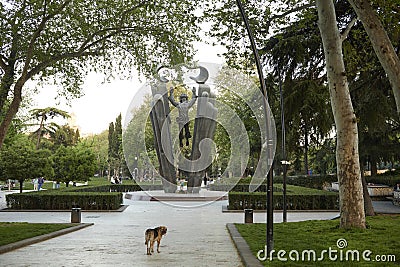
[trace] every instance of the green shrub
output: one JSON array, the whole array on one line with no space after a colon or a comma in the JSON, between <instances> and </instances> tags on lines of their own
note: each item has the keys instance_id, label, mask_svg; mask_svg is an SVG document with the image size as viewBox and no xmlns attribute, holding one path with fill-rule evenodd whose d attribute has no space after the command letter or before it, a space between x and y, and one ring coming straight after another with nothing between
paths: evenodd
<instances>
[{"instance_id":1,"label":"green shrub","mask_svg":"<svg viewBox=\"0 0 400 267\"><path fill-rule=\"evenodd\" d=\"M56 210L68 210L74 207L79 207L85 210L114 210L119 208L123 202L122 196L122 192L130 192L146 190L162 190L162 185L142 185L140 186L136 184L109 184L111 185L90 186L70 187L60 190L51 190L36 192L30 192L19 194L10 194L6 196L7 206L12 209L33 209Z\"/></svg>"},{"instance_id":2,"label":"green shrub","mask_svg":"<svg viewBox=\"0 0 400 267\"><path fill-rule=\"evenodd\" d=\"M12 209L32 209L55 210L68 210L74 207L79 207L85 210L114 210L119 208L123 202L122 193L87 192L81 192L55 191L44 192L46 191L37 192L31 192L16 194L10 194L6 196L7 206Z\"/></svg>"},{"instance_id":3,"label":"green shrub","mask_svg":"<svg viewBox=\"0 0 400 267\"><path fill-rule=\"evenodd\" d=\"M339 207L339 197L337 193L295 186L287 186L287 210L337 210ZM228 210L241 210L245 209L264 210L266 209L266 192L255 192L251 193L247 192L229 192L228 196L229 198L229 203ZM274 209L283 209L283 196L282 192L274 192L273 203Z\"/></svg>"},{"instance_id":4,"label":"green shrub","mask_svg":"<svg viewBox=\"0 0 400 267\"><path fill-rule=\"evenodd\" d=\"M366 181L367 183L382 184L387 185L393 187L398 183L400 183L400 175L398 176L392 176L381 174L383 175L373 176L368 176L366 177Z\"/></svg>"},{"instance_id":5,"label":"green shrub","mask_svg":"<svg viewBox=\"0 0 400 267\"><path fill-rule=\"evenodd\" d=\"M238 184L234 185L230 184L211 184L210 187L209 187L211 191L224 191L245 192L249 192L249 184ZM256 190L256 192L266 192L266 184L261 184ZM282 189L274 186L273 188L274 192L278 192L283 190Z\"/></svg>"},{"instance_id":6,"label":"green shrub","mask_svg":"<svg viewBox=\"0 0 400 267\"><path fill-rule=\"evenodd\" d=\"M328 183L337 182L337 175L315 175L309 176L305 175L303 176L289 176L285 179L288 185L294 185L304 187L319 189L323 189L324 185ZM250 183L252 178L250 177L238 179L238 178L227 179L225 178L210 185L210 190L217 191L227 191L248 192L248 186ZM283 183L283 176L274 176L273 180L274 184L279 184ZM265 179L263 183L256 191L259 192L265 192L267 179Z\"/></svg>"}]
</instances>

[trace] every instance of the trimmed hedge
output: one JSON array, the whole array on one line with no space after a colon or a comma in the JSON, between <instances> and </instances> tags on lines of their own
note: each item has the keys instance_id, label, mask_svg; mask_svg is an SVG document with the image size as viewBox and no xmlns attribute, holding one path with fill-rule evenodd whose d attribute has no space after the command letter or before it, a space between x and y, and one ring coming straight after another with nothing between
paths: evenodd
<instances>
[{"instance_id":1,"label":"trimmed hedge","mask_svg":"<svg viewBox=\"0 0 400 267\"><path fill-rule=\"evenodd\" d=\"M398 183L400 183L400 176L390 176L383 174L382 175L374 176L370 176L366 177L366 181L367 183L382 184L387 185L391 187L393 187Z\"/></svg>"},{"instance_id":2,"label":"trimmed hedge","mask_svg":"<svg viewBox=\"0 0 400 267\"><path fill-rule=\"evenodd\" d=\"M339 209L339 195L334 192L329 192L313 189L294 186L288 186L287 191L287 210L335 210ZM229 203L228 210L241 210L245 209L262 210L266 209L266 192L256 192L252 193L246 192L229 192ZM273 202L274 209L283 210L282 202L283 204L283 196L281 192L274 193Z\"/></svg>"},{"instance_id":3,"label":"trimmed hedge","mask_svg":"<svg viewBox=\"0 0 400 267\"><path fill-rule=\"evenodd\" d=\"M228 184L211 184L209 188L212 191L224 191L245 192L249 192L249 184L238 184L234 185ZM255 192L266 192L266 190L267 186L265 184L261 184L256 190ZM274 192L281 192L282 190L283 189L274 186L273 189Z\"/></svg>"},{"instance_id":4,"label":"trimmed hedge","mask_svg":"<svg viewBox=\"0 0 400 267\"><path fill-rule=\"evenodd\" d=\"M52 190L36 192L31 192L6 195L7 206L12 209L32 209L55 210L68 210L74 207L79 207L84 210L115 210L119 208L123 202L122 193L120 192L130 192L146 190L163 190L162 185L144 185L140 186L136 184L119 185L113 184L108 185L96 186L69 187L61 190Z\"/></svg>"},{"instance_id":5,"label":"trimmed hedge","mask_svg":"<svg viewBox=\"0 0 400 267\"><path fill-rule=\"evenodd\" d=\"M338 180L336 174L334 175L315 175L293 176L288 176L286 182L287 180L287 184L317 189L323 189L325 184L327 184L331 185L332 182L337 182ZM274 180L275 183L283 183L283 177L281 176L277 176Z\"/></svg>"},{"instance_id":6,"label":"trimmed hedge","mask_svg":"<svg viewBox=\"0 0 400 267\"><path fill-rule=\"evenodd\" d=\"M111 185L93 186L89 186L75 187L69 188L66 190L77 192L129 192L142 191L163 190L163 186L161 185L147 185L129 184L109 184Z\"/></svg>"},{"instance_id":7,"label":"trimmed hedge","mask_svg":"<svg viewBox=\"0 0 400 267\"><path fill-rule=\"evenodd\" d=\"M319 189L323 189L324 185L328 183L329 185L333 182L337 182L337 178L336 175L315 175L309 176L303 175L305 176L288 176L286 180L288 185L292 185L311 188ZM227 191L244 192L248 192L248 186L250 183L251 179L252 178L232 179L224 179L215 183L210 185L210 190L215 191ZM266 185L267 180L265 179L263 183L255 192L266 192ZM283 176L274 176L274 184L279 184L283 183ZM233 184L237 182L234 186Z\"/></svg>"},{"instance_id":8,"label":"trimmed hedge","mask_svg":"<svg viewBox=\"0 0 400 267\"><path fill-rule=\"evenodd\" d=\"M57 191L46 192L42 191L40 192L31 192L15 194L9 194L6 196L7 206L12 209L32 209L55 210L69 210L75 207L79 207L85 210L115 210L119 208L123 202L122 193L87 192L79 192Z\"/></svg>"}]
</instances>

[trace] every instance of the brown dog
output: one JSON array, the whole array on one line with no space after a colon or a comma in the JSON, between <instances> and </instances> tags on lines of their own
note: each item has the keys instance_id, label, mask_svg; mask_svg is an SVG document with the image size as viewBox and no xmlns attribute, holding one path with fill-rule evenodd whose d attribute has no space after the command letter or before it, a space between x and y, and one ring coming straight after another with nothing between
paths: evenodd
<instances>
[{"instance_id":1,"label":"brown dog","mask_svg":"<svg viewBox=\"0 0 400 267\"><path fill-rule=\"evenodd\" d=\"M157 241L157 252L160 253L159 248L159 247L163 234L164 236L167 232L167 227L163 226L160 226L153 229L147 229L145 233L145 244L147 247L147 255L151 255L153 254L150 252L154 252L154 242Z\"/></svg>"}]
</instances>

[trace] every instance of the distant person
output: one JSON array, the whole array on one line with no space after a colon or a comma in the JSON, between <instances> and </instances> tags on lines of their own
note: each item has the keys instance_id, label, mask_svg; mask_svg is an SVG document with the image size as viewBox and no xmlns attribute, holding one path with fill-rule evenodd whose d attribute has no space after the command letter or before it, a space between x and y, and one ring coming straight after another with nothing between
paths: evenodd
<instances>
[{"instance_id":1,"label":"distant person","mask_svg":"<svg viewBox=\"0 0 400 267\"><path fill-rule=\"evenodd\" d=\"M38 191L38 178L37 178L33 179L33 181L34 189L32 190L37 191Z\"/></svg>"},{"instance_id":2,"label":"distant person","mask_svg":"<svg viewBox=\"0 0 400 267\"><path fill-rule=\"evenodd\" d=\"M44 179L45 178L41 177L39 178L38 179L38 191L40 191L42 187L42 186L44 183Z\"/></svg>"},{"instance_id":3,"label":"distant person","mask_svg":"<svg viewBox=\"0 0 400 267\"><path fill-rule=\"evenodd\" d=\"M399 183L394 186L394 191L400 191L400 184Z\"/></svg>"}]
</instances>

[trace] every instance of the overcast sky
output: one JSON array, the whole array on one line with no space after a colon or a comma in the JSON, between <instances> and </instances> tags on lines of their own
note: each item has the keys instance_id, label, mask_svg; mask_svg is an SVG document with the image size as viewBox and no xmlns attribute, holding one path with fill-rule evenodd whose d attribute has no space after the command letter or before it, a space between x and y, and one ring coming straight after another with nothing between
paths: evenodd
<instances>
[{"instance_id":1,"label":"overcast sky","mask_svg":"<svg viewBox=\"0 0 400 267\"><path fill-rule=\"evenodd\" d=\"M102 76L94 73L88 76L83 86L83 91L85 95L78 99L71 100L71 106L67 106L64 100L57 106L59 100L55 100L56 94L56 89L49 86L41 89L39 94L34 99L32 109L35 108L57 107L61 109L75 114L77 126L79 127L81 135L92 134L97 134L107 129L110 122L115 121L116 117L121 113L123 117L122 120L124 123L124 117L130 103L137 90L143 85L145 81L140 82L138 79L130 80L115 80L109 83L102 83ZM222 47L215 47L202 43L196 43L195 47L198 51L195 58L196 61L215 63L223 64L223 59L217 56L224 51Z\"/></svg>"}]
</instances>

